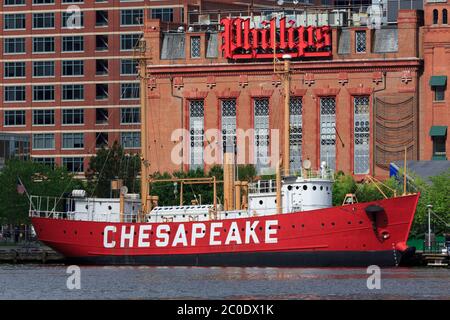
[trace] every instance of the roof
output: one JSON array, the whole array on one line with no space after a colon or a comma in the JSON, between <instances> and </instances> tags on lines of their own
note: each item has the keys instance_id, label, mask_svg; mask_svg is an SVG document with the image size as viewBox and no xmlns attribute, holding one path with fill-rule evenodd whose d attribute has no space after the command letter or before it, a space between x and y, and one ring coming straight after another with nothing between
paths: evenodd
<instances>
[{"instance_id":1,"label":"roof","mask_svg":"<svg viewBox=\"0 0 450 320\"><path fill-rule=\"evenodd\" d=\"M445 172L450 169L450 161L436 160L438 161L415 161L409 160L411 161L407 161L407 171L411 172L420 177L426 181L430 181L430 177L437 176ZM394 165L400 169L403 168L404 164L403 161L396 161L391 164L391 166Z\"/></svg>"},{"instance_id":2,"label":"roof","mask_svg":"<svg viewBox=\"0 0 450 320\"><path fill-rule=\"evenodd\" d=\"M432 126L430 130L429 135L432 137L441 137L446 136L447 132L447 126Z\"/></svg>"},{"instance_id":3,"label":"roof","mask_svg":"<svg viewBox=\"0 0 450 320\"><path fill-rule=\"evenodd\" d=\"M430 79L429 83L431 87L438 86L446 86L447 76L432 76Z\"/></svg>"}]
</instances>

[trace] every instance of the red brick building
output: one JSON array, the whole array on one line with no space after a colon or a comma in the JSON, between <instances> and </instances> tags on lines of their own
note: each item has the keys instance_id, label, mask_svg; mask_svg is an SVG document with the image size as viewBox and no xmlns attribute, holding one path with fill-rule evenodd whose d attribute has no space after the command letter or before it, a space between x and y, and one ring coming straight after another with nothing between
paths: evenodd
<instances>
[{"instance_id":1,"label":"red brick building","mask_svg":"<svg viewBox=\"0 0 450 320\"><path fill-rule=\"evenodd\" d=\"M0 131L11 133L28 133L31 137L31 156L36 161L67 166L69 170L81 173L87 169L89 157L95 154L97 148L118 141L130 152L140 152L140 117L139 82L136 71L133 50L135 44L142 34L144 15L170 22L183 21L186 1L103 0L1 0L0 5Z\"/></svg>"},{"instance_id":2,"label":"red brick building","mask_svg":"<svg viewBox=\"0 0 450 320\"><path fill-rule=\"evenodd\" d=\"M423 51L424 69L422 77L421 105L420 114L421 123L420 138L421 143L420 154L420 158L424 160L429 160L434 159L439 160L450 159L450 139L447 138L447 129L450 124L450 90L448 90L448 80L450 77L450 26L449 22L450 2L446 0L430 1L424 4L425 24L423 28Z\"/></svg>"},{"instance_id":3,"label":"red brick building","mask_svg":"<svg viewBox=\"0 0 450 320\"><path fill-rule=\"evenodd\" d=\"M398 25L373 29L362 27L333 27L329 34L332 43L322 48L322 52L329 51L320 57L294 58L291 64L290 107L290 141L291 169L299 170L302 160L309 159L315 169L325 159L332 168L359 176L369 174L386 176L389 163L402 158L406 146L408 159L419 160L419 76L423 67L420 55L420 28L422 18L419 12L411 10L399 11ZM205 135L208 129L217 129L226 137L234 137L236 129L256 129L252 140L256 147L253 155L245 154L246 162L256 164L260 172L265 172L258 162L271 154L269 148L275 143L270 129L283 129L283 84L279 75L274 74L273 59L225 59L221 49L222 39L220 33L214 30L200 30L192 29L187 32L169 32L167 26L156 20L148 20L145 30L148 64L147 134L151 171L169 171L207 166L202 160L211 141ZM179 128L187 129L189 134L186 138L189 142L183 149L184 160L181 164L173 160L173 151L179 140L172 133ZM238 153L245 149L238 144ZM282 141L279 150L283 150Z\"/></svg>"}]
</instances>

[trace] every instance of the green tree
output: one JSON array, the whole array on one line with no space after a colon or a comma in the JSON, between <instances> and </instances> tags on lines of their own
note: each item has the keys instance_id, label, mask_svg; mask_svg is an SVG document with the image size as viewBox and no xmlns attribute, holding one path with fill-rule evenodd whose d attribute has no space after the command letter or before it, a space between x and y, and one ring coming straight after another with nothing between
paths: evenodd
<instances>
[{"instance_id":1,"label":"green tree","mask_svg":"<svg viewBox=\"0 0 450 320\"><path fill-rule=\"evenodd\" d=\"M414 177L414 181L417 188L421 195L418 204L411 232L411 237L423 239L428 227L428 212L427 205L433 205L432 211L444 221L450 223L450 169L448 171L438 176L431 177L429 182L426 182L422 179L418 177ZM441 234L450 230L440 221L432 216L433 227L435 234Z\"/></svg>"},{"instance_id":2,"label":"green tree","mask_svg":"<svg viewBox=\"0 0 450 320\"><path fill-rule=\"evenodd\" d=\"M88 172L87 170L86 175L88 182L88 191L90 195L103 198L109 198L111 195L111 181L117 179L123 179L123 185L127 186L130 193L140 193L140 183L137 177L140 171L141 160L138 154L126 154L120 144L116 140L109 149L103 148L99 150L95 156L90 159Z\"/></svg>"},{"instance_id":3,"label":"green tree","mask_svg":"<svg viewBox=\"0 0 450 320\"><path fill-rule=\"evenodd\" d=\"M334 206L338 206L342 205L346 195L350 193L355 193L357 187L356 183L351 175L345 175L341 172L337 172L335 176L335 181L333 185L332 200Z\"/></svg>"},{"instance_id":4,"label":"green tree","mask_svg":"<svg viewBox=\"0 0 450 320\"><path fill-rule=\"evenodd\" d=\"M73 177L73 174L67 172L66 168L60 167L51 168L50 166L36 163L31 161L9 160L0 175L0 223L9 224L14 224L29 223L28 213L29 209L29 202L26 193L20 195L17 191L17 187L18 177L21 180L29 195L51 197L62 197L66 196L74 189L82 189L84 186L82 181Z\"/></svg>"}]
</instances>

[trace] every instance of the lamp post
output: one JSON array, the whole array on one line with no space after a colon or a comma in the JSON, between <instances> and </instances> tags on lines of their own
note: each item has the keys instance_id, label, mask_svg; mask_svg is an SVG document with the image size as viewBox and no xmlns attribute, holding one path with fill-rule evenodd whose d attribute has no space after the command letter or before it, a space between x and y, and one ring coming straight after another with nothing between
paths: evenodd
<instances>
[{"instance_id":1,"label":"lamp post","mask_svg":"<svg viewBox=\"0 0 450 320\"><path fill-rule=\"evenodd\" d=\"M430 250L431 248L431 210L433 206L431 205L427 205L428 213L428 246Z\"/></svg>"}]
</instances>

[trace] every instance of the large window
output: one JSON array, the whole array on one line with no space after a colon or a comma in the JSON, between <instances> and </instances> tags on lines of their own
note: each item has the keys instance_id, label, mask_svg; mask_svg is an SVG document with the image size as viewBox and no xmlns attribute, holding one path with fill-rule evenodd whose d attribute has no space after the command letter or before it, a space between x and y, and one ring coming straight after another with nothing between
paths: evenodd
<instances>
[{"instance_id":1,"label":"large window","mask_svg":"<svg viewBox=\"0 0 450 320\"><path fill-rule=\"evenodd\" d=\"M225 151L227 146L234 148L236 145L236 99L226 99L221 101L221 122L222 126L221 130L222 134L222 141L223 151Z\"/></svg>"},{"instance_id":2,"label":"large window","mask_svg":"<svg viewBox=\"0 0 450 320\"><path fill-rule=\"evenodd\" d=\"M335 97L321 97L320 100L320 160L321 162L325 161L329 169L335 170L336 166L336 102Z\"/></svg>"},{"instance_id":3,"label":"large window","mask_svg":"<svg viewBox=\"0 0 450 320\"><path fill-rule=\"evenodd\" d=\"M195 169L203 167L203 153L204 131L204 100L190 100L189 103L189 111L190 141L190 168L195 170Z\"/></svg>"},{"instance_id":4,"label":"large window","mask_svg":"<svg viewBox=\"0 0 450 320\"><path fill-rule=\"evenodd\" d=\"M121 85L120 83L121 89L121 94L120 98L121 100L134 99L139 99L140 95L140 87L139 83L122 83Z\"/></svg>"},{"instance_id":5,"label":"large window","mask_svg":"<svg viewBox=\"0 0 450 320\"><path fill-rule=\"evenodd\" d=\"M4 113L4 126L25 126L26 122L25 111L23 110L5 110Z\"/></svg>"},{"instance_id":6,"label":"large window","mask_svg":"<svg viewBox=\"0 0 450 320\"><path fill-rule=\"evenodd\" d=\"M32 137L32 147L34 150L45 149L54 149L55 147L55 138L53 133L43 133L39 134L33 134Z\"/></svg>"},{"instance_id":7,"label":"large window","mask_svg":"<svg viewBox=\"0 0 450 320\"><path fill-rule=\"evenodd\" d=\"M290 164L291 172L297 173L301 172L302 164L302 97L291 97L290 100Z\"/></svg>"},{"instance_id":8,"label":"large window","mask_svg":"<svg viewBox=\"0 0 450 320\"><path fill-rule=\"evenodd\" d=\"M55 75L55 62L53 61L33 61L33 77L54 77Z\"/></svg>"},{"instance_id":9,"label":"large window","mask_svg":"<svg viewBox=\"0 0 450 320\"><path fill-rule=\"evenodd\" d=\"M55 20L54 13L52 12L48 12L44 13L33 13L33 29L54 28L55 26Z\"/></svg>"},{"instance_id":10,"label":"large window","mask_svg":"<svg viewBox=\"0 0 450 320\"><path fill-rule=\"evenodd\" d=\"M54 110L48 109L43 109L41 110L33 110L33 125L43 125L41 126L48 125L54 125L55 123L55 114Z\"/></svg>"},{"instance_id":11,"label":"large window","mask_svg":"<svg viewBox=\"0 0 450 320\"><path fill-rule=\"evenodd\" d=\"M65 125L79 125L84 124L84 109L63 109L62 112L62 124Z\"/></svg>"},{"instance_id":12,"label":"large window","mask_svg":"<svg viewBox=\"0 0 450 320\"><path fill-rule=\"evenodd\" d=\"M255 132L254 141L254 145L255 165L258 173L262 173L260 172L269 165L268 151L269 145L269 98L259 98L254 100L254 128Z\"/></svg>"},{"instance_id":13,"label":"large window","mask_svg":"<svg viewBox=\"0 0 450 320\"><path fill-rule=\"evenodd\" d=\"M370 170L370 123L369 100L369 96L359 96L353 98L354 104L354 174L368 174Z\"/></svg>"},{"instance_id":14,"label":"large window","mask_svg":"<svg viewBox=\"0 0 450 320\"><path fill-rule=\"evenodd\" d=\"M121 48L120 46L121 51L127 51L134 50L134 48L138 46L138 43L142 35L143 34L127 34L123 35L124 34L120 35L121 43Z\"/></svg>"},{"instance_id":15,"label":"large window","mask_svg":"<svg viewBox=\"0 0 450 320\"><path fill-rule=\"evenodd\" d=\"M21 78L25 77L25 62L5 62L4 65L4 78Z\"/></svg>"},{"instance_id":16,"label":"large window","mask_svg":"<svg viewBox=\"0 0 450 320\"><path fill-rule=\"evenodd\" d=\"M4 101L7 102L21 102L25 101L25 86L5 86L4 89Z\"/></svg>"},{"instance_id":17,"label":"large window","mask_svg":"<svg viewBox=\"0 0 450 320\"><path fill-rule=\"evenodd\" d=\"M53 101L54 99L54 86L52 85L35 85L37 86L33 86L33 101Z\"/></svg>"},{"instance_id":18,"label":"large window","mask_svg":"<svg viewBox=\"0 0 450 320\"><path fill-rule=\"evenodd\" d=\"M33 158L33 162L35 162L41 164L50 166L52 168L56 167L55 166L55 158L47 157L35 157L37 158Z\"/></svg>"},{"instance_id":19,"label":"large window","mask_svg":"<svg viewBox=\"0 0 450 320\"><path fill-rule=\"evenodd\" d=\"M173 22L173 9L171 8L153 8L155 9L151 9L151 13L152 19L159 19L164 22Z\"/></svg>"},{"instance_id":20,"label":"large window","mask_svg":"<svg viewBox=\"0 0 450 320\"><path fill-rule=\"evenodd\" d=\"M25 53L25 38L5 38L3 42L4 46L4 53L7 54L16 54Z\"/></svg>"},{"instance_id":21,"label":"large window","mask_svg":"<svg viewBox=\"0 0 450 320\"><path fill-rule=\"evenodd\" d=\"M4 4L5 6L14 5L25 5L25 0L4 0Z\"/></svg>"},{"instance_id":22,"label":"large window","mask_svg":"<svg viewBox=\"0 0 450 320\"><path fill-rule=\"evenodd\" d=\"M137 61L132 59L122 59L121 62L121 66L120 71L121 75L136 75L138 74L137 69Z\"/></svg>"},{"instance_id":23,"label":"large window","mask_svg":"<svg viewBox=\"0 0 450 320\"><path fill-rule=\"evenodd\" d=\"M78 84L72 84L70 85L63 85L62 88L62 100L84 100L84 85Z\"/></svg>"},{"instance_id":24,"label":"large window","mask_svg":"<svg viewBox=\"0 0 450 320\"><path fill-rule=\"evenodd\" d=\"M26 25L26 21L25 14L5 14L4 17L4 30L10 30L25 29Z\"/></svg>"},{"instance_id":25,"label":"large window","mask_svg":"<svg viewBox=\"0 0 450 320\"><path fill-rule=\"evenodd\" d=\"M140 122L140 108L138 107L127 107L125 108L121 108L121 124L139 124Z\"/></svg>"},{"instance_id":26,"label":"large window","mask_svg":"<svg viewBox=\"0 0 450 320\"><path fill-rule=\"evenodd\" d=\"M82 133L63 133L62 136L62 148L65 149L83 149L84 147L84 134Z\"/></svg>"},{"instance_id":27,"label":"large window","mask_svg":"<svg viewBox=\"0 0 450 320\"><path fill-rule=\"evenodd\" d=\"M120 136L121 136L121 144L123 148L128 148L126 149L133 148L140 148L141 137L140 136L140 132L122 132Z\"/></svg>"},{"instance_id":28,"label":"large window","mask_svg":"<svg viewBox=\"0 0 450 320\"><path fill-rule=\"evenodd\" d=\"M84 61L82 60L65 60L67 61L62 61L62 75L65 76L83 76L84 74Z\"/></svg>"},{"instance_id":29,"label":"large window","mask_svg":"<svg viewBox=\"0 0 450 320\"><path fill-rule=\"evenodd\" d=\"M64 157L63 159L62 157L62 162L63 166L65 166L69 172L76 173L82 173L84 170L84 159L81 157Z\"/></svg>"},{"instance_id":30,"label":"large window","mask_svg":"<svg viewBox=\"0 0 450 320\"><path fill-rule=\"evenodd\" d=\"M437 87L433 87L434 97L434 101L444 101L445 99L445 87L443 86L435 86Z\"/></svg>"},{"instance_id":31,"label":"large window","mask_svg":"<svg viewBox=\"0 0 450 320\"><path fill-rule=\"evenodd\" d=\"M79 52L84 50L84 37L82 36L66 36L62 38L62 51L65 52Z\"/></svg>"},{"instance_id":32,"label":"large window","mask_svg":"<svg viewBox=\"0 0 450 320\"><path fill-rule=\"evenodd\" d=\"M200 58L201 56L201 38L198 36L193 36L190 38L190 42L191 58Z\"/></svg>"},{"instance_id":33,"label":"large window","mask_svg":"<svg viewBox=\"0 0 450 320\"><path fill-rule=\"evenodd\" d=\"M54 4L55 2L55 0L33 0L33 2L31 3L36 4Z\"/></svg>"},{"instance_id":34,"label":"large window","mask_svg":"<svg viewBox=\"0 0 450 320\"><path fill-rule=\"evenodd\" d=\"M133 25L142 25L143 23L143 9L124 9L123 11L122 9L120 13L121 17L121 24L122 26Z\"/></svg>"},{"instance_id":35,"label":"large window","mask_svg":"<svg viewBox=\"0 0 450 320\"><path fill-rule=\"evenodd\" d=\"M55 51L55 48L54 37L36 37L34 38L33 39L33 53L50 53Z\"/></svg>"},{"instance_id":36,"label":"large window","mask_svg":"<svg viewBox=\"0 0 450 320\"><path fill-rule=\"evenodd\" d=\"M366 51L366 31L355 31L355 49L357 53L365 53Z\"/></svg>"}]
</instances>

